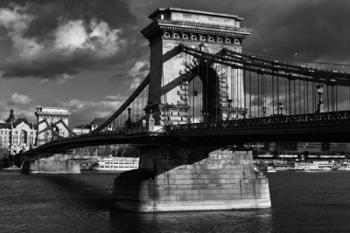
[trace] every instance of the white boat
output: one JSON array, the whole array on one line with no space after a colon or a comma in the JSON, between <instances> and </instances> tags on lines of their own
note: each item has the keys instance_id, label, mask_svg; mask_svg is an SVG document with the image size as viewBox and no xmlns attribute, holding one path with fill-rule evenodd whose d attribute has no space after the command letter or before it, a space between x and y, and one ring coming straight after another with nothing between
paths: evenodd
<instances>
[{"instance_id":1,"label":"white boat","mask_svg":"<svg viewBox=\"0 0 350 233\"><path fill-rule=\"evenodd\" d=\"M277 171L271 166L267 166L267 172L270 173L274 173Z\"/></svg>"},{"instance_id":2,"label":"white boat","mask_svg":"<svg viewBox=\"0 0 350 233\"><path fill-rule=\"evenodd\" d=\"M113 171L118 172L131 170L138 169L139 165L139 158L133 157L113 157L109 158L105 158L101 160L103 161L99 161L97 165L93 167L93 170L100 171Z\"/></svg>"},{"instance_id":3,"label":"white boat","mask_svg":"<svg viewBox=\"0 0 350 233\"><path fill-rule=\"evenodd\" d=\"M337 169L340 171L350 171L350 162L343 162L339 168Z\"/></svg>"},{"instance_id":4,"label":"white boat","mask_svg":"<svg viewBox=\"0 0 350 233\"><path fill-rule=\"evenodd\" d=\"M274 167L274 168L277 172L281 171L285 171L294 170L294 166L293 168L292 165L286 164L276 164Z\"/></svg>"},{"instance_id":5,"label":"white boat","mask_svg":"<svg viewBox=\"0 0 350 233\"><path fill-rule=\"evenodd\" d=\"M17 171L22 169L14 165L12 165L12 166L4 168L3 170L6 171Z\"/></svg>"},{"instance_id":6,"label":"white boat","mask_svg":"<svg viewBox=\"0 0 350 233\"><path fill-rule=\"evenodd\" d=\"M295 163L295 170L300 171L312 172L316 172L331 171L332 170L334 166L333 164L328 162L329 161L313 161L315 162L299 163Z\"/></svg>"}]
</instances>

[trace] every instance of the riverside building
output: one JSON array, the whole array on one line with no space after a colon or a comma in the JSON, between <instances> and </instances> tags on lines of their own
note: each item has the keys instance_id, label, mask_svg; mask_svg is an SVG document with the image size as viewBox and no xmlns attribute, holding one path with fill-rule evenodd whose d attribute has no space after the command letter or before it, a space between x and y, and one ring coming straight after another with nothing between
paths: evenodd
<instances>
[{"instance_id":1,"label":"riverside building","mask_svg":"<svg viewBox=\"0 0 350 233\"><path fill-rule=\"evenodd\" d=\"M7 150L11 154L15 154L21 151L25 151L29 149L35 145L36 141L36 137L37 131L36 126L23 117L17 118L15 117L14 110L10 110L9 117L4 121L0 122L0 148Z\"/></svg>"}]
</instances>

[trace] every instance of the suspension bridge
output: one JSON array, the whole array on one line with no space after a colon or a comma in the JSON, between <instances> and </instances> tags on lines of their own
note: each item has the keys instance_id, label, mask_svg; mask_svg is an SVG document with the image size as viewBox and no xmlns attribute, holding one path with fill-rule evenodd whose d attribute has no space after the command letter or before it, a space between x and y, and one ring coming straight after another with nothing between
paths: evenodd
<instances>
[{"instance_id":1,"label":"suspension bridge","mask_svg":"<svg viewBox=\"0 0 350 233\"><path fill-rule=\"evenodd\" d=\"M150 76L145 77L143 81L118 110L102 124L89 134L57 139L34 149L35 152L60 152L79 147L98 145L131 143L136 144L202 143L207 142L227 144L241 144L249 142L280 141L324 141L347 142L350 131L350 74L291 65L275 61L270 61L223 49L214 54L180 44L163 56L164 62L181 54L184 59L184 70L179 72L179 76L161 88L162 96L162 102L157 105L148 100ZM175 103L169 103L165 102L168 92L178 87L176 95L180 99ZM151 131L149 121L150 115L154 123ZM221 76L217 75L214 70L219 70Z\"/></svg>"},{"instance_id":2,"label":"suspension bridge","mask_svg":"<svg viewBox=\"0 0 350 233\"><path fill-rule=\"evenodd\" d=\"M136 144L142 148L140 167L153 172L150 176L130 174L122 176L119 180L117 194L119 206L128 209L137 209L146 211L210 209L213 204L215 209L255 207L259 208L270 205L266 178L244 176L240 182L240 195L246 196L254 204L244 205L241 199L235 199L234 204L225 204L209 201L210 193L202 199L197 196L190 204L176 204L177 199L159 189L156 194L168 199L152 199L156 193L148 193L146 198L158 201L156 207L149 205L136 207L130 204L130 197L126 197L131 187L128 183L133 178L133 187L139 190L146 178L152 176L158 183L166 173L174 175L184 164L195 164L205 159L213 163L212 151L232 144L241 145L250 142L289 141L320 141L347 142L350 135L350 74L332 70L327 70L286 63L245 54L242 50L242 43L250 34L250 30L239 26L243 19L238 16L173 8L159 9L149 16L152 21L141 33L150 41L151 53L149 74L125 101L104 123L88 134L57 139L16 156L21 161L43 158L75 148L89 146L113 144ZM235 154L236 164L251 163L250 156L242 157L242 151ZM239 172L253 174L252 167L247 168L242 165ZM247 190L242 193L242 183L247 179ZM220 161L226 161L225 153L221 150ZM251 195L253 185L255 190L265 190ZM139 196L132 201L140 200Z\"/></svg>"}]
</instances>

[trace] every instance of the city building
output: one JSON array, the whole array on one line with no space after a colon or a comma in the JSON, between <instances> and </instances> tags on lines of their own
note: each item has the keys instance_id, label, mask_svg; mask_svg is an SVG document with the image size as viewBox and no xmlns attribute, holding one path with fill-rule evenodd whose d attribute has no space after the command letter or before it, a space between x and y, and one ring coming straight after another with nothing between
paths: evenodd
<instances>
[{"instance_id":1,"label":"city building","mask_svg":"<svg viewBox=\"0 0 350 233\"><path fill-rule=\"evenodd\" d=\"M74 135L78 135L89 134L87 133L91 132L90 127L88 126L78 126L74 128L73 127L72 131Z\"/></svg>"},{"instance_id":2,"label":"city building","mask_svg":"<svg viewBox=\"0 0 350 233\"><path fill-rule=\"evenodd\" d=\"M86 125L80 125L73 128L72 131L75 135L80 135L89 133L94 130L102 124L107 119L101 118L95 118L90 124ZM110 130L113 128L109 128Z\"/></svg>"},{"instance_id":3,"label":"city building","mask_svg":"<svg viewBox=\"0 0 350 233\"><path fill-rule=\"evenodd\" d=\"M100 125L106 121L106 119L104 118L96 118L90 123L90 127L91 131L95 129L100 126ZM108 127L108 130L112 130L112 123L111 126Z\"/></svg>"},{"instance_id":4,"label":"city building","mask_svg":"<svg viewBox=\"0 0 350 233\"><path fill-rule=\"evenodd\" d=\"M12 154L15 154L21 151L25 151L29 149L34 146L36 142L36 138L37 130L35 125L31 123L24 117L16 118L13 110L11 110L8 118L4 121L0 122L0 148L5 150Z\"/></svg>"}]
</instances>

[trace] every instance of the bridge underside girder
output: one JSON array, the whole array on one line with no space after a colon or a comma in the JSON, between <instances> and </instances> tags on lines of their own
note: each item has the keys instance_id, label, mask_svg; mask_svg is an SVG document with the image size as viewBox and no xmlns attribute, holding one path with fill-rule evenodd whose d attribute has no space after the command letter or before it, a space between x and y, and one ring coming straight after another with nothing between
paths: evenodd
<instances>
[{"instance_id":1,"label":"bridge underside girder","mask_svg":"<svg viewBox=\"0 0 350 233\"><path fill-rule=\"evenodd\" d=\"M92 146L115 144L159 145L211 145L218 148L233 145L244 145L245 143L256 142L298 142L302 141L309 142L348 142L350 138L350 122L336 124L316 124L307 127L302 124L288 127L278 126L274 127L268 126L256 128L193 128L189 124L187 129L185 124L181 130L175 130L171 132L158 135L146 134L123 135L111 134L102 134L90 136L72 138L59 140L36 149L36 150L23 153L20 155L22 160L31 159L37 159L51 156L55 153L62 153L71 149Z\"/></svg>"}]
</instances>

